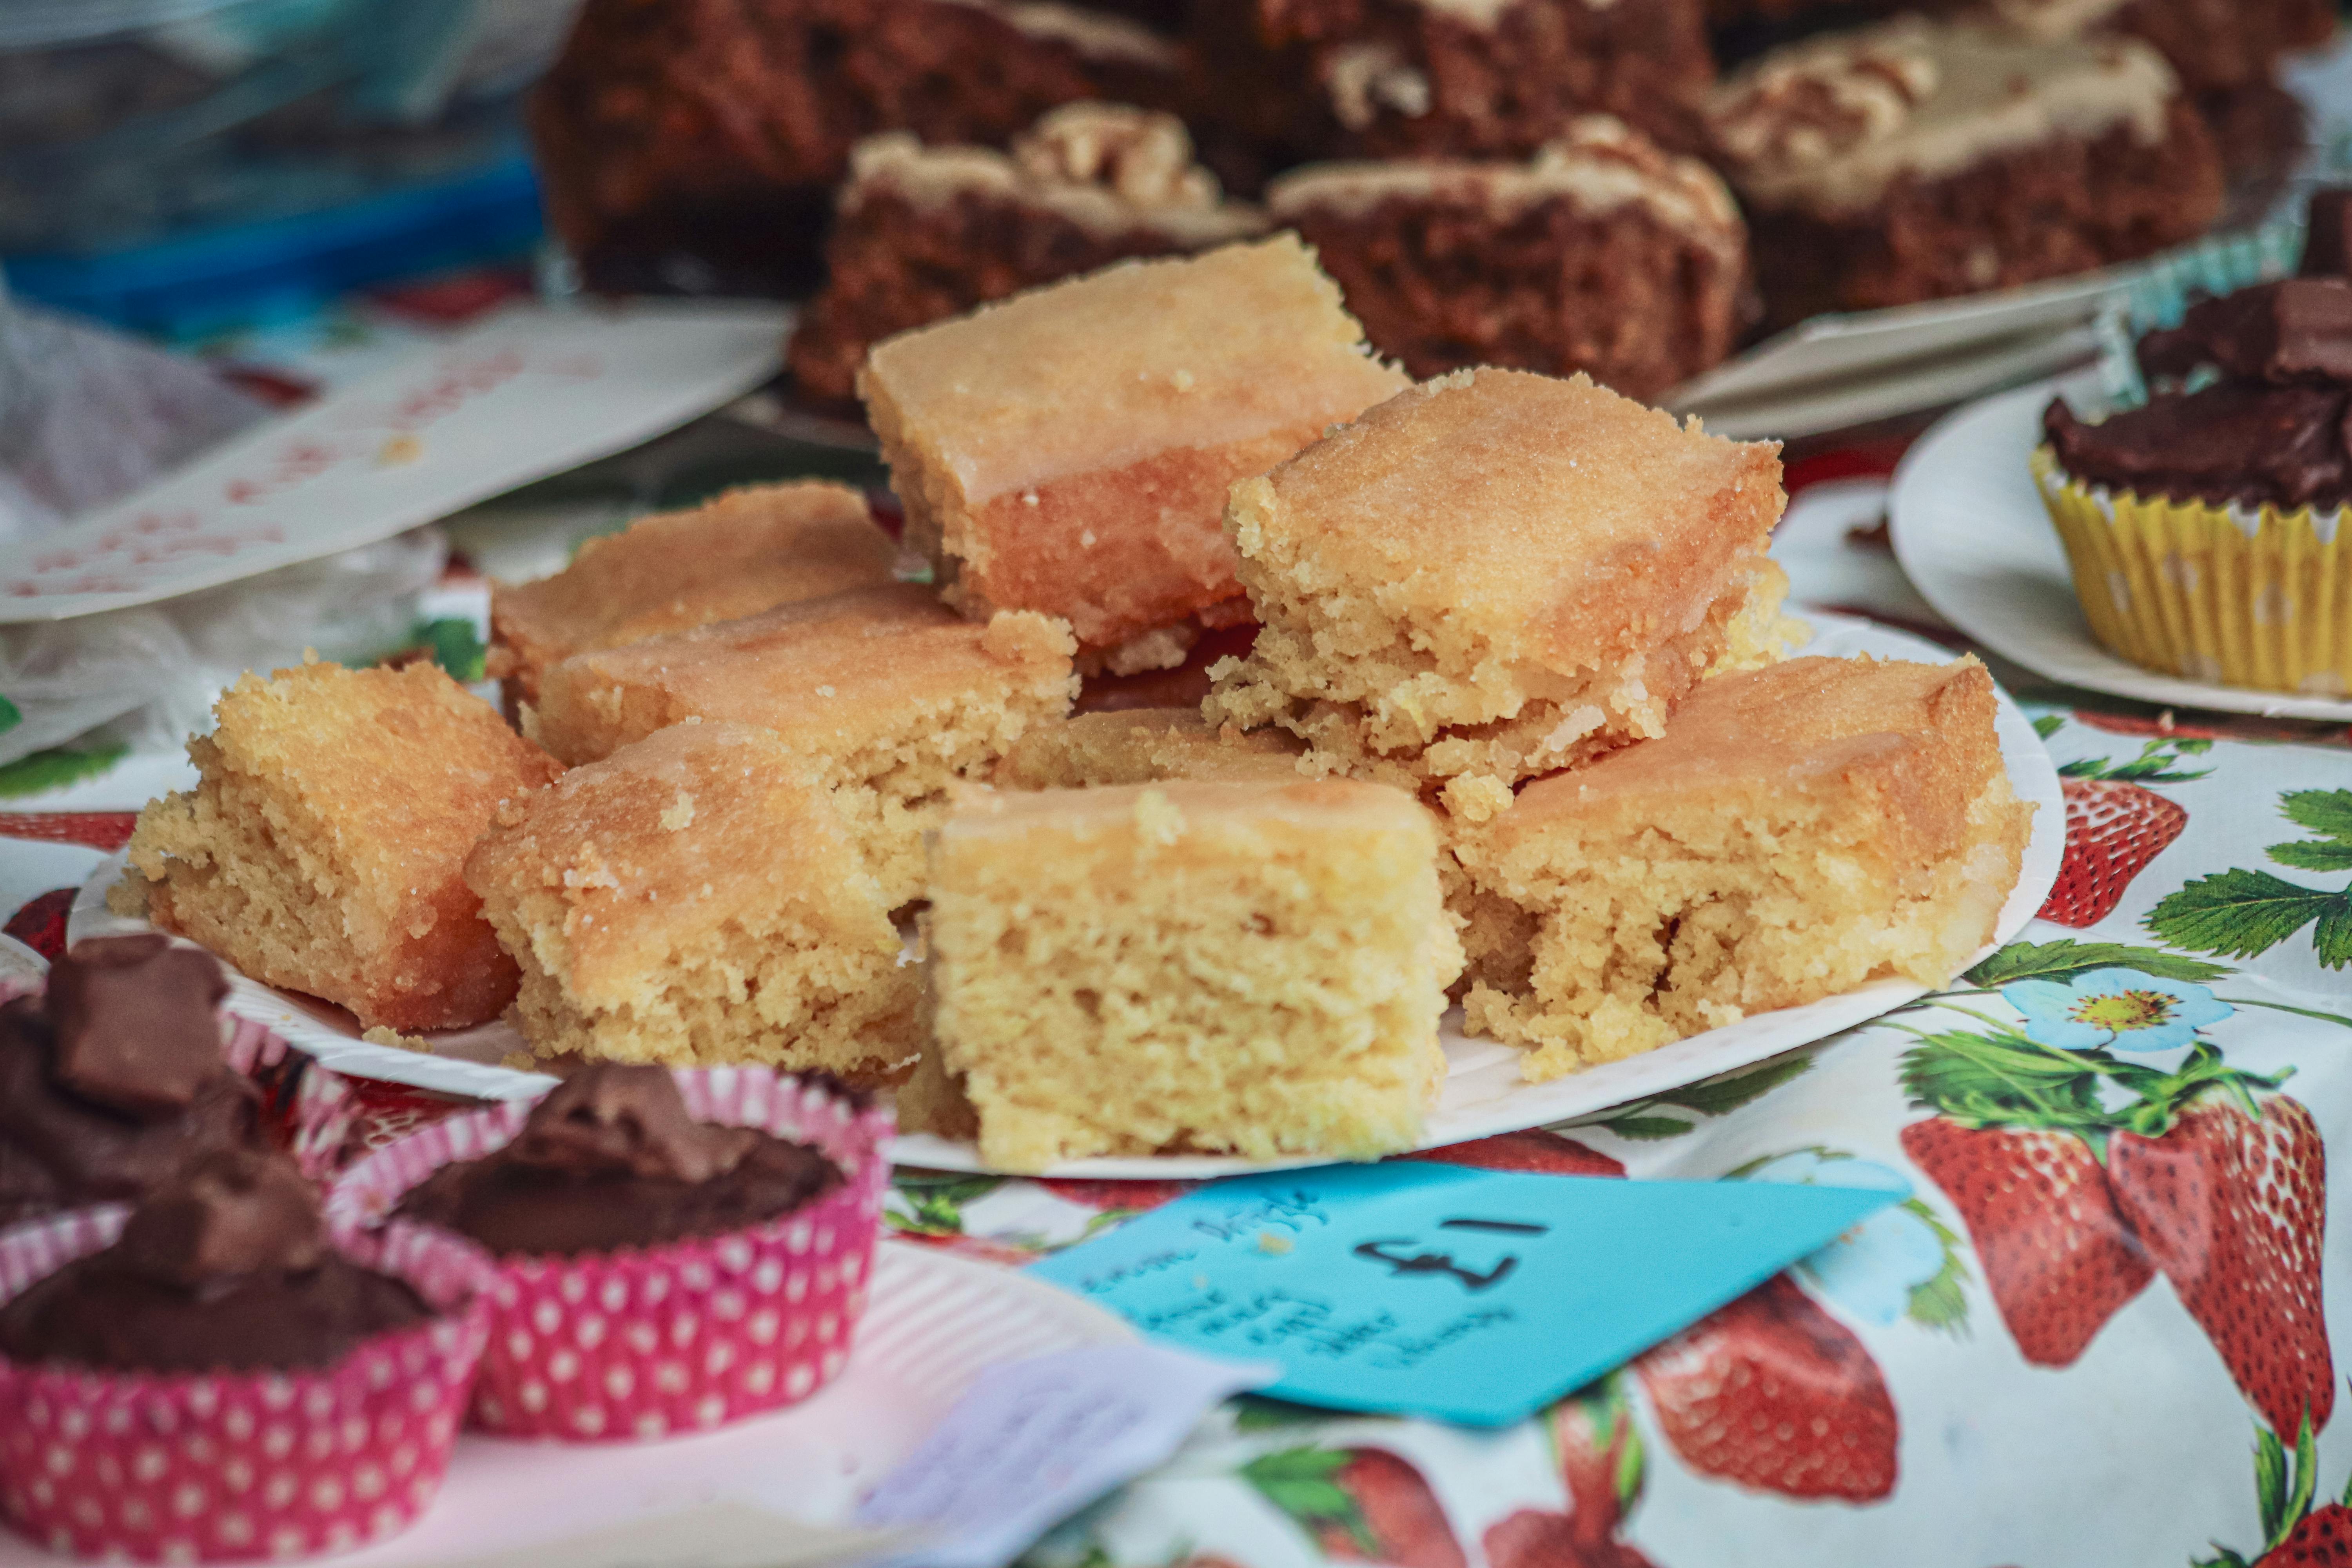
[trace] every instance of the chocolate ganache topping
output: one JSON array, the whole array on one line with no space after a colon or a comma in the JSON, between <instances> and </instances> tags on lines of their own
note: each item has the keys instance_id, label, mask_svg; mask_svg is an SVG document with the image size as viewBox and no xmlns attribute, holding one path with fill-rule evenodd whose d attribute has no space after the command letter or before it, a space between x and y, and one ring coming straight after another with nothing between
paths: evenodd
<instances>
[{"instance_id":1,"label":"chocolate ganache topping","mask_svg":"<svg viewBox=\"0 0 2352 1568\"><path fill-rule=\"evenodd\" d=\"M726 1234L793 1212L841 1184L843 1173L817 1150L751 1129L694 1120L667 1069L599 1064L568 1079L539 1103L514 1141L490 1156L445 1166L407 1194L394 1215L457 1232L501 1255L569 1256Z\"/></svg>"},{"instance_id":2,"label":"chocolate ganache topping","mask_svg":"<svg viewBox=\"0 0 2352 1568\"><path fill-rule=\"evenodd\" d=\"M2139 495L2211 503L2331 509L2352 501L2352 190L2330 190L2313 196L2303 275L2200 301L2188 310L2179 327L2151 331L2137 346L2141 370L2157 390L2146 405L2087 424L2058 399L2044 411L2044 434L2062 468L2075 479ZM2178 386L2209 372L2219 377L2193 392Z\"/></svg>"},{"instance_id":3,"label":"chocolate ganache topping","mask_svg":"<svg viewBox=\"0 0 2352 1568\"><path fill-rule=\"evenodd\" d=\"M430 1309L404 1281L363 1268L330 1248L316 1194L289 1158L247 1149L220 1149L200 1155L132 1213L114 1246L75 1260L0 1309L0 1352L17 1362L60 1362L120 1370L184 1372L313 1368L331 1365L369 1338L425 1321Z\"/></svg>"},{"instance_id":4,"label":"chocolate ganache topping","mask_svg":"<svg viewBox=\"0 0 2352 1568\"><path fill-rule=\"evenodd\" d=\"M154 1189L194 1153L256 1142L257 1093L223 1058L218 1006L227 989L217 963L198 950L174 946L161 935L86 940L51 966L45 997L21 997L0 1007L0 1224L87 1203L133 1201Z\"/></svg>"}]
</instances>

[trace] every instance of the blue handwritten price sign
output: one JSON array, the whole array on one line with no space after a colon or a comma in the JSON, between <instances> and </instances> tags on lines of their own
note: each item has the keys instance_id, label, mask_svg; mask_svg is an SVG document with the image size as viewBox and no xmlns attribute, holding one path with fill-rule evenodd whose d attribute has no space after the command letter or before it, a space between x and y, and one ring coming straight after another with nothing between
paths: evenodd
<instances>
[{"instance_id":1,"label":"blue handwritten price sign","mask_svg":"<svg viewBox=\"0 0 2352 1568\"><path fill-rule=\"evenodd\" d=\"M1822 1246L1901 1194L1819 1186L1738 1182L1676 1183L1497 1173L1418 1163L1325 1167L1218 1182L1036 1265L1030 1271L1121 1313L1150 1335L1212 1356L1278 1362L1284 1373L1265 1393L1324 1407L1419 1415L1479 1426L1515 1422L1671 1335Z\"/></svg>"}]
</instances>

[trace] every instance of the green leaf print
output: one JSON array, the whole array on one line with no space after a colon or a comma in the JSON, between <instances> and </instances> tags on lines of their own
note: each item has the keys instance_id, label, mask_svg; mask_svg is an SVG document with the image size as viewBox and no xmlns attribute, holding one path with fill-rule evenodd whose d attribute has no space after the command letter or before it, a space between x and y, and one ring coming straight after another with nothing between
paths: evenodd
<instances>
[{"instance_id":1,"label":"green leaf print","mask_svg":"<svg viewBox=\"0 0 2352 1568\"><path fill-rule=\"evenodd\" d=\"M2166 952L2160 949L2112 942L2085 942L2064 939L2045 943L2016 942L2003 948L1967 973L1966 978L1974 985L1990 990L2024 979L2070 980L2099 968L2123 966L2159 978L2202 984L2231 973L2230 967Z\"/></svg>"},{"instance_id":2,"label":"green leaf print","mask_svg":"<svg viewBox=\"0 0 2352 1568\"><path fill-rule=\"evenodd\" d=\"M51 791L105 773L127 754L128 745L120 744L89 750L53 749L33 752L0 768L0 798L14 798Z\"/></svg>"},{"instance_id":3,"label":"green leaf print","mask_svg":"<svg viewBox=\"0 0 2352 1568\"><path fill-rule=\"evenodd\" d=\"M2315 890L2261 871L2235 868L2191 881L2161 901L2146 919L2147 929L2168 942L2195 951L2239 958L2252 958L2269 951L2326 916L2341 916L2352 900L2345 894ZM2324 955L2322 962L2339 968L2348 960L2341 954L2331 960Z\"/></svg>"},{"instance_id":4,"label":"green leaf print","mask_svg":"<svg viewBox=\"0 0 2352 1568\"><path fill-rule=\"evenodd\" d=\"M2310 925L2316 959L2325 968L2338 969L2352 965L2352 891L2312 889L2262 871L2237 868L2191 881L2158 903L2144 921L2151 931L2175 945L2221 955L2250 959L2276 947ZM2352 789L2288 791L2280 796L2280 813L2318 837L2271 845L2265 852L2273 862L2293 868L2319 872L2352 870Z\"/></svg>"},{"instance_id":5,"label":"green leaf print","mask_svg":"<svg viewBox=\"0 0 2352 1568\"><path fill-rule=\"evenodd\" d=\"M1367 1556L1377 1559L1380 1548L1354 1498L1335 1480L1352 1459L1347 1451L1304 1447L1265 1454L1240 1468L1239 1476L1311 1535L1322 1528L1340 1527Z\"/></svg>"}]
</instances>

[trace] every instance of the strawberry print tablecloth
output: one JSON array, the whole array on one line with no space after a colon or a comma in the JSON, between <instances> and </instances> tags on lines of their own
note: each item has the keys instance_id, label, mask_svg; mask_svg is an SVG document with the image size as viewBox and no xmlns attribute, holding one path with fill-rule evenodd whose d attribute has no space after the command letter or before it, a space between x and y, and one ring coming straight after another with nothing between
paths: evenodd
<instances>
[{"instance_id":1,"label":"strawberry print tablecloth","mask_svg":"<svg viewBox=\"0 0 2352 1568\"><path fill-rule=\"evenodd\" d=\"M1882 1185L1902 1200L1795 1268L1522 1426L1493 1434L1242 1400L1219 1411L1174 1460L1054 1531L1031 1555L1051 1568L1309 1568L1327 1561L1437 1568L2071 1567L2352 1563L2352 1420L2337 1409L2352 1358L2352 1248L2330 1186L2326 1143L2352 1131L2352 753L2345 730L2167 713L2049 688L1996 666L2038 721L2066 780L2068 844L2061 881L2036 924L1938 997L1754 1069L1577 1122L1481 1141L1434 1156L1499 1168L1633 1176ZM1180 1184L1008 1180L901 1171L887 1211L898 1234L1013 1268L1169 1199ZM1782 532L1801 595L1937 634L1871 528L1883 453L1820 465ZM10 934L48 950L62 937L63 895L129 828L117 810L45 811L50 804L125 805L87 780L64 794L0 803L0 893ZM441 1109L402 1089L361 1085L377 1138Z\"/></svg>"}]
</instances>

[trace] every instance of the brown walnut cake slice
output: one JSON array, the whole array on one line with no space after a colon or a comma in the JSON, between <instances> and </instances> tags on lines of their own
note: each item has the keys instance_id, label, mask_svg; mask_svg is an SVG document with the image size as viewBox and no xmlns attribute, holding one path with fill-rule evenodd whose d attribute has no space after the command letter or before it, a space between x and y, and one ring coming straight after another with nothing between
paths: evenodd
<instances>
[{"instance_id":1,"label":"brown walnut cake slice","mask_svg":"<svg viewBox=\"0 0 2352 1568\"><path fill-rule=\"evenodd\" d=\"M1793 321L1825 310L1873 309L2023 284L2135 258L2200 235L2221 210L2222 172L2209 132L2172 69L2153 47L2124 37L2038 40L1977 23L1942 24L1906 17L1879 26L1809 40L1763 56L1719 88L1709 112L1721 163L1747 204L1766 308L1774 321Z\"/></svg>"},{"instance_id":2,"label":"brown walnut cake slice","mask_svg":"<svg viewBox=\"0 0 2352 1568\"><path fill-rule=\"evenodd\" d=\"M1606 116L1580 118L1527 163L1416 160L1308 165L1276 178L1265 195L1270 216L1313 244L1376 348L1421 378L1484 363L1565 375L1580 371L1625 395L1648 401L1725 359L1747 321L1749 306L1747 231L1727 187L1702 163L1664 153L1646 138Z\"/></svg>"},{"instance_id":3,"label":"brown walnut cake slice","mask_svg":"<svg viewBox=\"0 0 2352 1568\"><path fill-rule=\"evenodd\" d=\"M1267 224L1255 207L1224 200L1214 175L1197 163L1184 123L1168 114L1120 105L1084 101L1052 110L1003 152L973 145L926 147L906 132L870 138L855 149L826 246L828 283L808 306L790 347L789 363L799 389L816 399L853 399L856 374L874 342L1029 289L1134 258L1192 252L1263 232Z\"/></svg>"}]
</instances>

